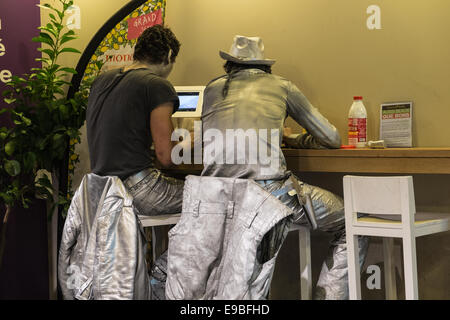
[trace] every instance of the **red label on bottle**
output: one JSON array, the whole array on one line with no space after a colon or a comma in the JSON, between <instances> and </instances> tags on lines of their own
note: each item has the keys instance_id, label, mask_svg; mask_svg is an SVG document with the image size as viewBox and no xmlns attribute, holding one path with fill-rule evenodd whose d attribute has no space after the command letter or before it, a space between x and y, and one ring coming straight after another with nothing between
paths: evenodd
<instances>
[{"instance_id":1,"label":"red label on bottle","mask_svg":"<svg viewBox=\"0 0 450 320\"><path fill-rule=\"evenodd\" d=\"M348 121L348 134L349 144L353 145L359 142L363 142L363 143L367 141L367 119L365 118L349 118Z\"/></svg>"}]
</instances>

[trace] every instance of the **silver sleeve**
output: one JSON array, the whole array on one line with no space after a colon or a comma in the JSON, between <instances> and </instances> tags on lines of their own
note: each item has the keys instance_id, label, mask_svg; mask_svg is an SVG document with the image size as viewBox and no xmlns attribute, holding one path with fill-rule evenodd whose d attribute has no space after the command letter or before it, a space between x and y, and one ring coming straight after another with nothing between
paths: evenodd
<instances>
[{"instance_id":1,"label":"silver sleeve","mask_svg":"<svg viewBox=\"0 0 450 320\"><path fill-rule=\"evenodd\" d=\"M300 135L294 140L287 143L292 147L317 149L324 148L339 148L341 144L341 137L335 126L332 125L309 101L303 94L294 84L290 83L287 99L287 111L289 116L290 116L308 132Z\"/></svg>"}]
</instances>

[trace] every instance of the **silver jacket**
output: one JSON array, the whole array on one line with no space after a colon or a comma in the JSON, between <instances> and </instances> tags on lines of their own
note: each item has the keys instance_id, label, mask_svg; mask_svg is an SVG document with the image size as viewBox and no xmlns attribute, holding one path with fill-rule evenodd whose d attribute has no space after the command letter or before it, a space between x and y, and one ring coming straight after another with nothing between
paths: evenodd
<instances>
[{"instance_id":1,"label":"silver jacket","mask_svg":"<svg viewBox=\"0 0 450 320\"><path fill-rule=\"evenodd\" d=\"M85 175L72 200L65 223L59 252L58 265L58 272L59 282L64 299L103 299L107 300L118 299L150 299L150 286L145 257L146 247L145 235L132 203L133 199L124 186L121 180L117 177L106 176L102 177L91 173Z\"/></svg>"},{"instance_id":2,"label":"silver jacket","mask_svg":"<svg viewBox=\"0 0 450 320\"><path fill-rule=\"evenodd\" d=\"M167 299L204 299L237 300L248 299L257 300L267 298L275 266L275 261L291 223L292 210L286 206L252 180L242 179L188 176L184 185L182 214L180 221L169 232L169 239L166 286L165 290Z\"/></svg>"},{"instance_id":3,"label":"silver jacket","mask_svg":"<svg viewBox=\"0 0 450 320\"><path fill-rule=\"evenodd\" d=\"M255 180L278 179L285 177L286 171L286 162L280 148L282 140L284 122L287 116L291 116L296 122L306 129L307 133L298 136L290 143L293 147L302 148L339 148L341 144L341 139L337 130L308 100L293 83L279 76L266 73L258 69L247 69L235 73L231 80L227 97L223 98L222 92L228 76L223 76L210 82L205 90L204 95L202 115L204 151L204 169L201 175L210 176L250 178ZM249 129L258 130L257 136L259 151L267 149L272 151L276 157L270 159L272 165L268 166L259 157L257 163L243 162L247 164L239 164L241 148L234 149L236 161L227 163L222 150L229 146L225 143L217 146L217 140L210 139L209 134L217 130L225 137L227 129L241 129L245 132ZM209 151L216 144L218 150L212 157L208 157ZM246 143L245 155L249 161L249 153L251 143ZM268 131L266 135L264 129Z\"/></svg>"}]
</instances>

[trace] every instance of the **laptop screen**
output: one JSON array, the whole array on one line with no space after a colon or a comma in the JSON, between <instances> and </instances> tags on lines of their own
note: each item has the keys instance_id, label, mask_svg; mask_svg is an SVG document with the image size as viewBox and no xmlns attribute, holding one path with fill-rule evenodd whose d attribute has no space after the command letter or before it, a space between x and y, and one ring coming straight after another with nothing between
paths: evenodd
<instances>
[{"instance_id":1,"label":"laptop screen","mask_svg":"<svg viewBox=\"0 0 450 320\"><path fill-rule=\"evenodd\" d=\"M185 112L196 111L197 106L198 104L200 93L198 92L178 92L178 96L180 101L180 105L178 111Z\"/></svg>"}]
</instances>

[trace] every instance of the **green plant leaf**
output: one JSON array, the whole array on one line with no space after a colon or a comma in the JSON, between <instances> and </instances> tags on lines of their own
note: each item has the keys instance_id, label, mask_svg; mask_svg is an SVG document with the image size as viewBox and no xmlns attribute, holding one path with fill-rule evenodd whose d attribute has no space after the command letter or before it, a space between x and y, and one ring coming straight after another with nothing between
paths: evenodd
<instances>
[{"instance_id":1,"label":"green plant leaf","mask_svg":"<svg viewBox=\"0 0 450 320\"><path fill-rule=\"evenodd\" d=\"M20 173L21 169L20 163L18 161L14 160L7 160L4 165L5 171L11 176L16 176Z\"/></svg>"},{"instance_id":2,"label":"green plant leaf","mask_svg":"<svg viewBox=\"0 0 450 320\"><path fill-rule=\"evenodd\" d=\"M72 30L67 31L69 32L64 33L62 37L71 36L75 36L75 32Z\"/></svg>"},{"instance_id":3,"label":"green plant leaf","mask_svg":"<svg viewBox=\"0 0 450 320\"><path fill-rule=\"evenodd\" d=\"M52 186L49 179L47 175L43 175L43 177L38 179L37 184L39 186L47 188L51 190L52 190Z\"/></svg>"},{"instance_id":4,"label":"green plant leaf","mask_svg":"<svg viewBox=\"0 0 450 320\"><path fill-rule=\"evenodd\" d=\"M62 160L66 147L66 142L65 135L57 133L53 136L53 140L52 151L53 151L56 158L60 160L61 158Z\"/></svg>"},{"instance_id":5,"label":"green plant leaf","mask_svg":"<svg viewBox=\"0 0 450 320\"><path fill-rule=\"evenodd\" d=\"M11 110L11 111L14 115L15 116L19 118L21 120L15 120L14 122L17 124L22 124L22 123L26 125L26 126L30 126L32 122L31 121L31 120L23 115L23 113L19 113L14 110ZM18 123L15 122L17 121Z\"/></svg>"},{"instance_id":6,"label":"green plant leaf","mask_svg":"<svg viewBox=\"0 0 450 320\"><path fill-rule=\"evenodd\" d=\"M22 206L26 209L30 208L29 207L30 202L31 204L31 200L27 199L22 195L21 200L22 198Z\"/></svg>"},{"instance_id":7,"label":"green plant leaf","mask_svg":"<svg viewBox=\"0 0 450 320\"><path fill-rule=\"evenodd\" d=\"M59 107L60 111L61 114L64 119L68 119L70 117L69 112L69 110L67 106L66 105L62 105Z\"/></svg>"},{"instance_id":8,"label":"green plant leaf","mask_svg":"<svg viewBox=\"0 0 450 320\"><path fill-rule=\"evenodd\" d=\"M52 36L47 33L43 31L41 32L40 32L39 36L47 39L52 41L52 42L54 41L52 37Z\"/></svg>"},{"instance_id":9,"label":"green plant leaf","mask_svg":"<svg viewBox=\"0 0 450 320\"><path fill-rule=\"evenodd\" d=\"M57 71L59 71L65 72L73 74L77 74L77 71L75 69L71 68L63 67L65 68L61 68Z\"/></svg>"},{"instance_id":10,"label":"green plant leaf","mask_svg":"<svg viewBox=\"0 0 450 320\"><path fill-rule=\"evenodd\" d=\"M64 196L65 195L59 194L58 201L58 205L64 205L68 203L66 202L71 202Z\"/></svg>"},{"instance_id":11,"label":"green plant leaf","mask_svg":"<svg viewBox=\"0 0 450 320\"><path fill-rule=\"evenodd\" d=\"M39 140L38 138L38 144L37 142L38 149L42 151L43 150L44 150L48 142L48 138L43 138L45 139L40 138Z\"/></svg>"},{"instance_id":12,"label":"green plant leaf","mask_svg":"<svg viewBox=\"0 0 450 320\"><path fill-rule=\"evenodd\" d=\"M46 199L53 201L53 188L49 180L48 179L47 175L44 175L44 178L40 178L37 183L36 181L35 187L38 193L39 194L45 196Z\"/></svg>"},{"instance_id":13,"label":"green plant leaf","mask_svg":"<svg viewBox=\"0 0 450 320\"><path fill-rule=\"evenodd\" d=\"M60 45L62 45L67 42L72 40L76 39L76 37L70 36L64 36L61 38Z\"/></svg>"},{"instance_id":14,"label":"green plant leaf","mask_svg":"<svg viewBox=\"0 0 450 320\"><path fill-rule=\"evenodd\" d=\"M41 32L39 36L37 37L32 38L32 41L35 42L40 42L48 44L53 47L54 45L54 41L51 36L44 32Z\"/></svg>"},{"instance_id":15,"label":"green plant leaf","mask_svg":"<svg viewBox=\"0 0 450 320\"><path fill-rule=\"evenodd\" d=\"M35 189L37 194L38 194L44 198L50 200L53 198L52 193L48 188L44 187L36 186Z\"/></svg>"},{"instance_id":16,"label":"green plant leaf","mask_svg":"<svg viewBox=\"0 0 450 320\"><path fill-rule=\"evenodd\" d=\"M5 148L5 153L11 157L15 150L15 142L14 140L12 141L8 141L10 142L6 143Z\"/></svg>"},{"instance_id":17,"label":"green plant leaf","mask_svg":"<svg viewBox=\"0 0 450 320\"><path fill-rule=\"evenodd\" d=\"M40 51L48 55L50 59L54 59L55 58L55 54L54 50L48 49L38 48L38 51Z\"/></svg>"},{"instance_id":18,"label":"green plant leaf","mask_svg":"<svg viewBox=\"0 0 450 320\"><path fill-rule=\"evenodd\" d=\"M63 80L55 82L58 86L66 85L70 86L72 85L71 82L66 81Z\"/></svg>"},{"instance_id":19,"label":"green plant leaf","mask_svg":"<svg viewBox=\"0 0 450 320\"><path fill-rule=\"evenodd\" d=\"M49 4L44 4L44 6L50 9L56 13L58 13L58 16L60 13L64 13L60 11L56 8Z\"/></svg>"},{"instance_id":20,"label":"green plant leaf","mask_svg":"<svg viewBox=\"0 0 450 320\"><path fill-rule=\"evenodd\" d=\"M63 125L59 125L53 129L53 132L56 133L62 133L66 132L67 128Z\"/></svg>"},{"instance_id":21,"label":"green plant leaf","mask_svg":"<svg viewBox=\"0 0 450 320\"><path fill-rule=\"evenodd\" d=\"M80 51L74 48L67 47L62 49L58 52L61 53L67 52L76 53L81 53Z\"/></svg>"},{"instance_id":22,"label":"green plant leaf","mask_svg":"<svg viewBox=\"0 0 450 320\"><path fill-rule=\"evenodd\" d=\"M20 181L18 179L14 179L11 184L14 188L15 189L19 190L20 188Z\"/></svg>"},{"instance_id":23,"label":"green plant leaf","mask_svg":"<svg viewBox=\"0 0 450 320\"><path fill-rule=\"evenodd\" d=\"M51 60L47 58L36 58L35 61L42 62L46 63L47 65L51 65Z\"/></svg>"},{"instance_id":24,"label":"green plant leaf","mask_svg":"<svg viewBox=\"0 0 450 320\"><path fill-rule=\"evenodd\" d=\"M24 166L24 171L28 172L29 171L30 171L35 167L37 160L36 154L33 152L27 152L24 156L23 162Z\"/></svg>"},{"instance_id":25,"label":"green plant leaf","mask_svg":"<svg viewBox=\"0 0 450 320\"><path fill-rule=\"evenodd\" d=\"M44 30L50 33L56 38L58 36L57 32L53 27L53 25L49 23L49 24L46 25L48 26L42 26L37 28L40 30Z\"/></svg>"},{"instance_id":26,"label":"green plant leaf","mask_svg":"<svg viewBox=\"0 0 450 320\"><path fill-rule=\"evenodd\" d=\"M11 104L15 102L16 100L17 99L12 99L4 98L4 100L7 104Z\"/></svg>"},{"instance_id":27,"label":"green plant leaf","mask_svg":"<svg viewBox=\"0 0 450 320\"><path fill-rule=\"evenodd\" d=\"M60 65L56 64L54 64L48 68L47 71L50 75L50 73L55 73L60 67Z\"/></svg>"},{"instance_id":28,"label":"green plant leaf","mask_svg":"<svg viewBox=\"0 0 450 320\"><path fill-rule=\"evenodd\" d=\"M52 22L55 27L58 33L59 32L65 27L62 25L62 24L56 21L52 21Z\"/></svg>"},{"instance_id":29,"label":"green plant leaf","mask_svg":"<svg viewBox=\"0 0 450 320\"><path fill-rule=\"evenodd\" d=\"M4 192L0 192L0 198L4 198L3 199L5 203L10 205L14 203L14 198L10 195L9 194Z\"/></svg>"}]
</instances>

